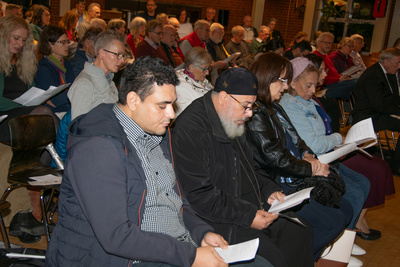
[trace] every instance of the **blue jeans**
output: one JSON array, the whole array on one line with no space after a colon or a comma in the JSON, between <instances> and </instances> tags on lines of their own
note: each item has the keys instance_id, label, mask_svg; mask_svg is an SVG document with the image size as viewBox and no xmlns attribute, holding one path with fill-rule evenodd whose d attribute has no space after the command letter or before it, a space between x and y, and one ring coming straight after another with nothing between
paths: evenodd
<instances>
[{"instance_id":1,"label":"blue jeans","mask_svg":"<svg viewBox=\"0 0 400 267\"><path fill-rule=\"evenodd\" d=\"M315 262L319 258L324 248L337 237L342 232L353 217L353 213L351 205L346 199L342 198L339 209L325 206L312 199L310 201L291 209L311 224L313 232L313 257ZM280 184L286 193L290 194L290 190L294 189L284 184Z\"/></svg>"},{"instance_id":2,"label":"blue jeans","mask_svg":"<svg viewBox=\"0 0 400 267\"><path fill-rule=\"evenodd\" d=\"M343 196L351 205L353 209L353 218L347 228L354 229L359 217L359 215L368 196L370 188L370 184L368 179L364 176L352 170L344 165L340 163L338 169L345 183L346 187L346 191Z\"/></svg>"},{"instance_id":3,"label":"blue jeans","mask_svg":"<svg viewBox=\"0 0 400 267\"><path fill-rule=\"evenodd\" d=\"M352 80L347 80L341 81L327 85L326 86L327 90L325 95L328 97L333 98L341 98L347 100L350 98L350 94L355 88L356 82L357 84L358 79L350 79Z\"/></svg>"},{"instance_id":4,"label":"blue jeans","mask_svg":"<svg viewBox=\"0 0 400 267\"><path fill-rule=\"evenodd\" d=\"M231 264L230 265L230 266L239 267L249 266L250 267L273 267L273 265L268 261L262 257L257 255L256 254L256 258L252 261L249 261ZM142 262L141 262L140 263L133 265L136 267L178 267L176 266L175 266L163 263Z\"/></svg>"}]
</instances>

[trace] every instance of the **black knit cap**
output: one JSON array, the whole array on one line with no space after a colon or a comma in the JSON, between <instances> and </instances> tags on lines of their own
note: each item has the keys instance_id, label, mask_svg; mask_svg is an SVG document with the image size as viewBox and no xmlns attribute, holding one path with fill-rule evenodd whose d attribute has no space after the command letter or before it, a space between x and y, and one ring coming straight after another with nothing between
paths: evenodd
<instances>
[{"instance_id":1,"label":"black knit cap","mask_svg":"<svg viewBox=\"0 0 400 267\"><path fill-rule=\"evenodd\" d=\"M257 95L258 87L258 82L257 78L255 74L248 70L243 68L233 67L221 73L219 77L217 78L216 83L214 89L215 92L219 92L224 91L229 94L238 95Z\"/></svg>"}]
</instances>

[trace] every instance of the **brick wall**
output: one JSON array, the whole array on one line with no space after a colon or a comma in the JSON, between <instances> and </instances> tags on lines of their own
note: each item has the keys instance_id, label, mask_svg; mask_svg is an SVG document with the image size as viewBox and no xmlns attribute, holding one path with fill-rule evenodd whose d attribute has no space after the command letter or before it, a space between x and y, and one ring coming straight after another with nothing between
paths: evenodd
<instances>
[{"instance_id":1,"label":"brick wall","mask_svg":"<svg viewBox=\"0 0 400 267\"><path fill-rule=\"evenodd\" d=\"M273 17L278 20L276 29L280 31L287 47L296 34L300 31L302 31L304 19L304 13L295 10L295 1L283 0L278 1L274 0L265 0L264 13L263 19L263 23L265 26L269 18ZM302 4L306 5L306 0L299 0L298 2L300 7Z\"/></svg>"}]
</instances>

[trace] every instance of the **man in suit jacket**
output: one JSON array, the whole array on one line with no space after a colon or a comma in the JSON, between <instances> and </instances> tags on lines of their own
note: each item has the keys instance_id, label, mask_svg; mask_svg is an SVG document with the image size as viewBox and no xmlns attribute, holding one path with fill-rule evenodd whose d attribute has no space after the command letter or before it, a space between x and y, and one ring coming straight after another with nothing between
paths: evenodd
<instances>
[{"instance_id":1,"label":"man in suit jacket","mask_svg":"<svg viewBox=\"0 0 400 267\"><path fill-rule=\"evenodd\" d=\"M354 123L370 117L372 118L375 130L376 131L387 129L394 131L400 131L400 107L399 82L396 78L395 74L400 69L400 49L392 47L385 50L381 53L377 63L368 68L364 72L359 79L356 85L355 94ZM392 156L392 169L396 172L400 172L400 146L398 142L395 152Z\"/></svg>"}]
</instances>

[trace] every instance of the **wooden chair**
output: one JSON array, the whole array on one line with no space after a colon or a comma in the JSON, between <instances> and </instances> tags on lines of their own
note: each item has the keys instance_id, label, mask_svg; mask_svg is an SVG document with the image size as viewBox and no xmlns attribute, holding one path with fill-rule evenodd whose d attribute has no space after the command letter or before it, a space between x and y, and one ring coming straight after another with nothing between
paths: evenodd
<instances>
[{"instance_id":1,"label":"wooden chair","mask_svg":"<svg viewBox=\"0 0 400 267\"><path fill-rule=\"evenodd\" d=\"M8 249L10 248L10 244L7 233L5 225L3 219L2 212L9 210L10 204L9 202L2 200L0 200L0 229L3 241L6 249Z\"/></svg>"},{"instance_id":2,"label":"wooden chair","mask_svg":"<svg viewBox=\"0 0 400 267\"><path fill-rule=\"evenodd\" d=\"M392 152L396 149L397 139L399 135L399 132L396 132L388 130L384 130L376 132L378 143L382 159L385 160L383 151L385 148L389 151ZM383 133L383 138L382 136Z\"/></svg>"},{"instance_id":3,"label":"wooden chair","mask_svg":"<svg viewBox=\"0 0 400 267\"><path fill-rule=\"evenodd\" d=\"M58 176L62 176L63 170L57 169L46 165L41 162L41 157L47 145L53 142L56 138L55 128L53 118L48 115L26 115L11 119L9 123L11 139L11 144L13 155L9 166L8 181L11 185L4 192L1 200L5 200L13 190L20 187L29 185L29 177L51 174ZM51 200L52 195L58 190L59 185L48 185L44 186L40 186L41 192L41 204L43 220L48 242L50 239L49 224L47 218L47 211L50 201L45 202L45 196L49 190L51 196L47 199Z\"/></svg>"}]
</instances>

